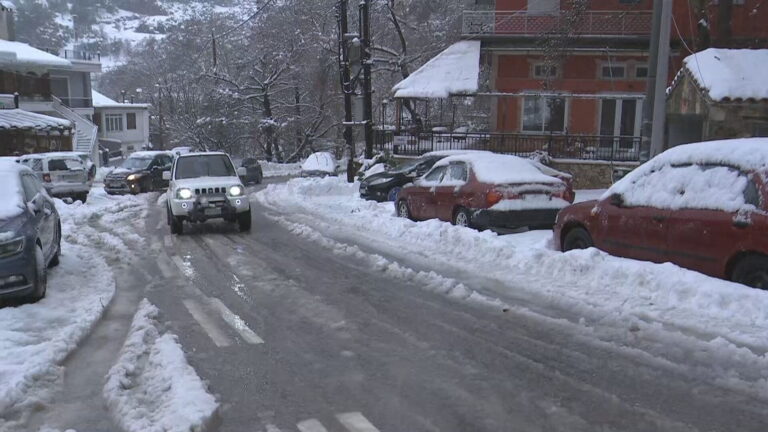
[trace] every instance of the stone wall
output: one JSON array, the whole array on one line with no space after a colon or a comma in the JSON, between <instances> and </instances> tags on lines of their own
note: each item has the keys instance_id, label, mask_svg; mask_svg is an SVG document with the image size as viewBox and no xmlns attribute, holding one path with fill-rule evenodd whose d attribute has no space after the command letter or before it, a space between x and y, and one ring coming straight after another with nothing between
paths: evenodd
<instances>
[{"instance_id":1,"label":"stone wall","mask_svg":"<svg viewBox=\"0 0 768 432\"><path fill-rule=\"evenodd\" d=\"M552 168L574 175L574 189L603 189L608 187L614 182L614 172L618 171L616 179L620 178L623 174L630 171L639 165L638 163L624 162L590 161L574 160L552 159L549 164Z\"/></svg>"}]
</instances>

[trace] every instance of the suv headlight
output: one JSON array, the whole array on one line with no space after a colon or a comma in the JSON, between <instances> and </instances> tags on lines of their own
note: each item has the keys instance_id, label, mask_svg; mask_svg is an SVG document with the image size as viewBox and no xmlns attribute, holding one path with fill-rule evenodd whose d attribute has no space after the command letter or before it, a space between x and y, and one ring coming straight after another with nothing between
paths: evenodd
<instances>
[{"instance_id":1,"label":"suv headlight","mask_svg":"<svg viewBox=\"0 0 768 432\"><path fill-rule=\"evenodd\" d=\"M23 251L24 245L24 238L20 237L12 240L0 243L0 258L12 256L17 254Z\"/></svg>"},{"instance_id":2,"label":"suv headlight","mask_svg":"<svg viewBox=\"0 0 768 432\"><path fill-rule=\"evenodd\" d=\"M132 174L127 177L127 181L134 181L139 179L140 177L140 176L136 174Z\"/></svg>"},{"instance_id":3,"label":"suv headlight","mask_svg":"<svg viewBox=\"0 0 768 432\"><path fill-rule=\"evenodd\" d=\"M238 197L243 195L244 191L242 187L238 185L234 185L236 186L231 186L229 189L229 194L234 197Z\"/></svg>"},{"instance_id":4,"label":"suv headlight","mask_svg":"<svg viewBox=\"0 0 768 432\"><path fill-rule=\"evenodd\" d=\"M181 188L176 191L177 198L185 200L191 199L193 197L193 193L191 189L185 188Z\"/></svg>"}]
</instances>

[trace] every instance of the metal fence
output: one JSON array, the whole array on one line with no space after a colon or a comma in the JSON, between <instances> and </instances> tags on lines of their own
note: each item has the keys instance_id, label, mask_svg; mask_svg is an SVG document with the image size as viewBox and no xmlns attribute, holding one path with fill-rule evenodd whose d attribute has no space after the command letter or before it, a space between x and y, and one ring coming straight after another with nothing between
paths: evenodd
<instances>
[{"instance_id":1,"label":"metal fence","mask_svg":"<svg viewBox=\"0 0 768 432\"><path fill-rule=\"evenodd\" d=\"M468 35L536 35L557 32L565 28L562 15L534 14L523 11L465 11L463 15L463 34ZM587 11L576 23L572 24L572 30L574 34L583 35L617 36L650 36L652 16L651 11Z\"/></svg>"},{"instance_id":2,"label":"metal fence","mask_svg":"<svg viewBox=\"0 0 768 432\"><path fill-rule=\"evenodd\" d=\"M541 135L512 133L423 133L416 135L398 135L390 131L378 131L375 136L376 149L398 155L418 156L428 152L448 150L482 150L521 156L528 156L537 152L543 152L554 158L588 160L619 161L639 161L640 137L622 136L545 134Z\"/></svg>"},{"instance_id":3,"label":"metal fence","mask_svg":"<svg viewBox=\"0 0 768 432\"><path fill-rule=\"evenodd\" d=\"M101 54L97 52L93 52L81 50L60 49L48 48L40 48L40 49L51 54L70 60L76 60L92 62L97 62L97 63L101 61Z\"/></svg>"}]
</instances>

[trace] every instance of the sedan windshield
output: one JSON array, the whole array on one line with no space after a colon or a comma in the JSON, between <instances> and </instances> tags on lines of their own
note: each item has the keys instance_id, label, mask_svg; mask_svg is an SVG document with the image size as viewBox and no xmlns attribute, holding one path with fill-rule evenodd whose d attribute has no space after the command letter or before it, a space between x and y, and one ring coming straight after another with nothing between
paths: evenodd
<instances>
[{"instance_id":1,"label":"sedan windshield","mask_svg":"<svg viewBox=\"0 0 768 432\"><path fill-rule=\"evenodd\" d=\"M175 179L186 179L204 177L232 177L236 176L235 170L229 158L224 155L203 155L199 156L182 157L178 159L177 163Z\"/></svg>"},{"instance_id":2,"label":"sedan windshield","mask_svg":"<svg viewBox=\"0 0 768 432\"><path fill-rule=\"evenodd\" d=\"M140 170L147 169L153 158L127 158L123 163L123 168L131 170Z\"/></svg>"}]
</instances>

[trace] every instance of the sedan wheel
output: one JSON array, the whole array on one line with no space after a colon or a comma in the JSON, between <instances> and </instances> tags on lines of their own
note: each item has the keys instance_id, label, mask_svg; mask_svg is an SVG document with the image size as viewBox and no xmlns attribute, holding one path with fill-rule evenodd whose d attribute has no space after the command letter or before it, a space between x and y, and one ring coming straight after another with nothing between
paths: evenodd
<instances>
[{"instance_id":1,"label":"sedan wheel","mask_svg":"<svg viewBox=\"0 0 768 432\"><path fill-rule=\"evenodd\" d=\"M36 271L34 285L34 292L31 294L29 299L33 302L37 302L45 297L47 290L47 275L44 254L41 247L37 246L35 248L35 265Z\"/></svg>"},{"instance_id":2,"label":"sedan wheel","mask_svg":"<svg viewBox=\"0 0 768 432\"><path fill-rule=\"evenodd\" d=\"M768 257L757 255L752 255L744 258L738 262L734 268L731 279L735 282L755 288L762 289L768 289Z\"/></svg>"},{"instance_id":3,"label":"sedan wheel","mask_svg":"<svg viewBox=\"0 0 768 432\"><path fill-rule=\"evenodd\" d=\"M407 202L405 200L401 200L400 202L399 200L397 207L397 211L398 217L409 219L413 219L412 218Z\"/></svg>"},{"instance_id":4,"label":"sedan wheel","mask_svg":"<svg viewBox=\"0 0 768 432\"><path fill-rule=\"evenodd\" d=\"M471 218L468 210L464 208L459 208L454 214L453 220L453 224L457 226L468 227L470 226L470 222Z\"/></svg>"},{"instance_id":5,"label":"sedan wheel","mask_svg":"<svg viewBox=\"0 0 768 432\"><path fill-rule=\"evenodd\" d=\"M576 227L567 232L562 244L562 250L564 252L576 249L586 249L594 246L594 243L589 233L584 228Z\"/></svg>"}]
</instances>

